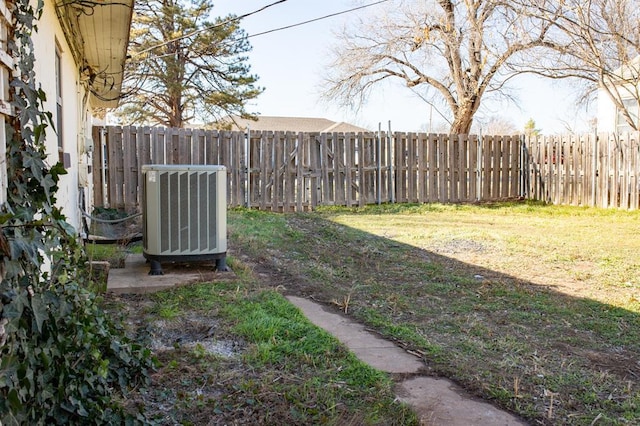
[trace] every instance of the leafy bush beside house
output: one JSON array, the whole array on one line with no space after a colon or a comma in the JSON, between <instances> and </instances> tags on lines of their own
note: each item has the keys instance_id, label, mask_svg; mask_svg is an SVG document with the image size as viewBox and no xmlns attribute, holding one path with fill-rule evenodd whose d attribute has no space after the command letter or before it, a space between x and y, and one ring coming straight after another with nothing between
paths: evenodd
<instances>
[{"instance_id":1,"label":"leafy bush beside house","mask_svg":"<svg viewBox=\"0 0 640 426\"><path fill-rule=\"evenodd\" d=\"M86 289L89 280L85 266L87 260L74 232L59 208L55 207L55 196L63 169L60 163L48 167L44 133L52 127L52 114L44 110L45 92L37 87L32 70L35 59L31 36L42 12L42 3L35 7L27 0L18 0L14 11L15 23L13 45L20 77L13 81L15 116L10 118L7 134L7 173L13 178L8 182L7 200L0 215L0 271L2 278L0 288L0 423L6 425L29 424L118 424L144 421L143 413L125 412L121 402L130 388L146 384L148 369L151 365L148 351L125 335L122 329L110 320L99 307L95 295Z\"/></svg>"}]
</instances>

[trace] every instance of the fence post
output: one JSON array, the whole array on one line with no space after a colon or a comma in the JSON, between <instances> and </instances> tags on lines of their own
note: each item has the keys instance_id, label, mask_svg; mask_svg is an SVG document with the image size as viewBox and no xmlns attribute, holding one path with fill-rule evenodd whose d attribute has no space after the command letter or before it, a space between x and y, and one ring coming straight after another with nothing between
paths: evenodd
<instances>
[{"instance_id":1,"label":"fence post","mask_svg":"<svg viewBox=\"0 0 640 426\"><path fill-rule=\"evenodd\" d=\"M103 196L103 207L108 208L108 195L107 193L109 187L105 188L107 180L107 174L106 170L107 166L107 157L105 154L107 151L106 128L103 126L100 130L100 157L102 180L102 184L101 189Z\"/></svg>"},{"instance_id":2,"label":"fence post","mask_svg":"<svg viewBox=\"0 0 640 426\"><path fill-rule=\"evenodd\" d=\"M477 144L478 142L478 158L476 171L477 177L476 201L482 201L483 181L482 166L484 162L483 139L482 130L480 130L478 139Z\"/></svg>"},{"instance_id":3,"label":"fence post","mask_svg":"<svg viewBox=\"0 0 640 426\"><path fill-rule=\"evenodd\" d=\"M387 148L389 167L389 186L390 202L395 204L395 176L394 169L393 144L391 128L391 122L389 119L388 124L388 135L387 140L388 150Z\"/></svg>"},{"instance_id":4,"label":"fence post","mask_svg":"<svg viewBox=\"0 0 640 426\"><path fill-rule=\"evenodd\" d=\"M376 188L376 192L377 204L380 205L381 203L381 194L382 176L382 172L381 157L380 159L382 149L381 144L382 131L381 128L381 122L379 122L379 127L377 135L376 148L376 167L377 173Z\"/></svg>"},{"instance_id":5,"label":"fence post","mask_svg":"<svg viewBox=\"0 0 640 426\"><path fill-rule=\"evenodd\" d=\"M526 137L526 135L520 135L520 159L519 163L520 169L520 197L528 198L529 194L529 178L528 180L529 172L529 158Z\"/></svg>"},{"instance_id":6,"label":"fence post","mask_svg":"<svg viewBox=\"0 0 640 426\"><path fill-rule=\"evenodd\" d=\"M250 126L247 125L245 136L245 177L246 181L245 183L246 187L245 196L245 204L246 208L251 208L251 187L250 164Z\"/></svg>"}]
</instances>

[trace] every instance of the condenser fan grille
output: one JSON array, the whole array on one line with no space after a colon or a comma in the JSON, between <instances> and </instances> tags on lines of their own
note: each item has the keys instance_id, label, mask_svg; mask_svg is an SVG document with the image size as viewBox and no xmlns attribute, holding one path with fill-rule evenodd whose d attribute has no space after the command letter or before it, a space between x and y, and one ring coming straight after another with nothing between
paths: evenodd
<instances>
[{"instance_id":1,"label":"condenser fan grille","mask_svg":"<svg viewBox=\"0 0 640 426\"><path fill-rule=\"evenodd\" d=\"M143 166L143 174L145 178L144 215L145 231L144 240L144 249L146 253L157 256L168 255L196 255L221 253L226 252L226 169L221 166L163 166Z\"/></svg>"}]
</instances>

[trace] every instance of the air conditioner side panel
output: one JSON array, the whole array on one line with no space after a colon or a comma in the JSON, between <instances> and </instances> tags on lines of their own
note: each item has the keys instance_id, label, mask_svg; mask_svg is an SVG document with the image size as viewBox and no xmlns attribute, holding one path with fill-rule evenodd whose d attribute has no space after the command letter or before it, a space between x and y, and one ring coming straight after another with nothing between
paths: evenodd
<instances>
[{"instance_id":1,"label":"air conditioner side panel","mask_svg":"<svg viewBox=\"0 0 640 426\"><path fill-rule=\"evenodd\" d=\"M227 251L227 174L226 170L227 169L216 171L216 183L217 183L215 200L216 198L216 233L217 237L215 245L221 253Z\"/></svg>"},{"instance_id":2,"label":"air conditioner side panel","mask_svg":"<svg viewBox=\"0 0 640 426\"><path fill-rule=\"evenodd\" d=\"M144 201L143 214L144 231L143 240L143 246L145 251L152 254L158 254L161 252L160 245L160 235L161 231L160 216L160 199L159 180L158 178L159 172L155 170L147 170L143 172L144 189L143 187L144 194L143 197Z\"/></svg>"}]
</instances>

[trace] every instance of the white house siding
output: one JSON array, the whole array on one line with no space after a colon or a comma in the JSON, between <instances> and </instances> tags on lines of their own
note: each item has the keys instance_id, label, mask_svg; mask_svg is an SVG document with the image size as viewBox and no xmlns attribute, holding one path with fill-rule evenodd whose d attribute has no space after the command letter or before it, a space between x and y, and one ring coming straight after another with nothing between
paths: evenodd
<instances>
[{"instance_id":1,"label":"white house siding","mask_svg":"<svg viewBox=\"0 0 640 426\"><path fill-rule=\"evenodd\" d=\"M603 89L599 87L597 97L597 124L598 132L616 132L616 125L617 109L607 92Z\"/></svg>"},{"instance_id":2,"label":"white house siding","mask_svg":"<svg viewBox=\"0 0 640 426\"><path fill-rule=\"evenodd\" d=\"M5 125L6 119L11 113L11 109L9 101L9 85L13 64L12 58L8 52L8 34L10 31L12 18L4 0L0 0L0 129L4 129ZM4 131L0 131L0 205L6 202L7 198L6 195L8 180L6 158L6 135Z\"/></svg>"},{"instance_id":3,"label":"white house siding","mask_svg":"<svg viewBox=\"0 0 640 426\"><path fill-rule=\"evenodd\" d=\"M639 88L638 83L640 75L640 55L626 64L615 70L613 74L619 83L612 87L612 90L621 100L624 105L625 109L619 111L607 90L602 87L598 88L597 106L598 104L598 131L603 132L626 133L634 130L628 123L623 113L625 111L629 114L632 120L637 123L640 112L640 108L638 102L638 96Z\"/></svg>"},{"instance_id":4,"label":"white house siding","mask_svg":"<svg viewBox=\"0 0 640 426\"><path fill-rule=\"evenodd\" d=\"M86 129L90 127L90 114L86 100L85 91L79 79L79 67L75 62L58 20L52 1L46 0L42 17L38 24L38 32L33 35L34 50L36 58L35 69L36 80L48 97L44 105L46 110L53 113L53 122L56 123L57 104L56 99L55 57L57 48L61 55L62 132L63 150L68 156L67 174L61 177L57 197L57 204L62 210L70 224L80 231L82 218L78 204L80 192L86 188L80 188L79 171L81 165L90 164L84 151L85 138L90 136ZM47 130L46 144L49 164L54 165L59 160L57 135L52 129Z\"/></svg>"}]
</instances>

